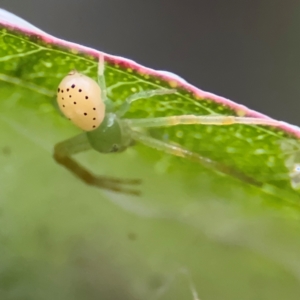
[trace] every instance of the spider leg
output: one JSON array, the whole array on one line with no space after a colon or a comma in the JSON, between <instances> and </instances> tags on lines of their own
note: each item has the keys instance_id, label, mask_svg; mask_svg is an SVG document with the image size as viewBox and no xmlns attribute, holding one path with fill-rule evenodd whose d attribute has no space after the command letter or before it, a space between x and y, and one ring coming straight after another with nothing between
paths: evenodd
<instances>
[{"instance_id":1,"label":"spider leg","mask_svg":"<svg viewBox=\"0 0 300 300\"><path fill-rule=\"evenodd\" d=\"M179 125L197 124L202 125L227 125L238 124L257 125L280 126L281 122L276 120L259 118L247 117L226 116L220 115L199 116L193 115L178 115L180 116L159 117L155 118L133 119L126 119L127 124L131 127L144 127L148 128L153 127L163 127Z\"/></svg>"},{"instance_id":2,"label":"spider leg","mask_svg":"<svg viewBox=\"0 0 300 300\"><path fill-rule=\"evenodd\" d=\"M91 149L91 147L85 133L84 133L59 143L55 145L54 150L53 156L56 162L63 166L87 184L90 185L112 191L129 194L135 195L139 195L141 193L137 190L122 187L123 184L127 184L131 185L140 184L140 180L132 179L120 179L111 177L101 176L96 175L89 171L73 159L72 155Z\"/></svg>"},{"instance_id":3,"label":"spider leg","mask_svg":"<svg viewBox=\"0 0 300 300\"><path fill-rule=\"evenodd\" d=\"M98 83L100 87L101 91L101 98L104 102L108 101L106 91L106 83L104 74L105 66L104 55L101 53L100 52L98 59L99 57L98 64L97 77Z\"/></svg>"},{"instance_id":4,"label":"spider leg","mask_svg":"<svg viewBox=\"0 0 300 300\"><path fill-rule=\"evenodd\" d=\"M227 174L245 182L258 187L262 187L262 183L257 181L243 173L242 172L220 163L212 160L199 154L174 144L165 142L151 137L143 133L133 130L131 130L130 134L133 139L147 146L172 155L185 158L198 163L208 168L216 170L224 174Z\"/></svg>"},{"instance_id":5,"label":"spider leg","mask_svg":"<svg viewBox=\"0 0 300 300\"><path fill-rule=\"evenodd\" d=\"M117 112L116 111L117 116L121 117L125 115L128 110L130 109L130 105L135 101L137 100L149 98L158 95L172 94L176 93L176 90L174 89L155 89L157 90L153 90L143 91L130 95L120 107Z\"/></svg>"}]
</instances>

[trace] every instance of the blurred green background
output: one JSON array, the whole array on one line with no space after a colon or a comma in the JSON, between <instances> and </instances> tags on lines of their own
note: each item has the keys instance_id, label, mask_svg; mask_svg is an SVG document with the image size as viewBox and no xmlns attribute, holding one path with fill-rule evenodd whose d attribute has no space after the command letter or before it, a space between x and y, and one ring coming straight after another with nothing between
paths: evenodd
<instances>
[{"instance_id":1,"label":"blurred green background","mask_svg":"<svg viewBox=\"0 0 300 300\"><path fill-rule=\"evenodd\" d=\"M274 202L262 197L257 190L222 179L222 186L215 182L210 171L200 170L205 176L194 177L189 163L182 164L177 172L164 173L169 160L158 153L130 150L122 155L103 157L95 153L80 157L86 164L104 173L126 177L142 178L145 192L140 199L96 190L84 185L52 161L51 153L54 143L73 134L73 130L60 132L60 124L50 118L39 124L34 111L15 110L2 104L8 119L1 117L0 194L0 299L57 299L193 299L190 286L193 282L201 300L257 299L261 300L300 299L300 231L298 210L282 207L278 211ZM1 0L1 7L15 13L43 30L56 36L114 54L130 58L150 67L174 72L202 89L214 92L276 118L298 124L298 101L300 92L298 63L300 26L300 3L296 1L169 1L107 0L23 1Z\"/></svg>"}]
</instances>

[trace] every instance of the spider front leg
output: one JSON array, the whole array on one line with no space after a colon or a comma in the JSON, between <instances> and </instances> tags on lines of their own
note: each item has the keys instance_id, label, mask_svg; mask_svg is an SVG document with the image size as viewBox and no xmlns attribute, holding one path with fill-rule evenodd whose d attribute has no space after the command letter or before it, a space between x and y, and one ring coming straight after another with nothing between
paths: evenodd
<instances>
[{"instance_id":1,"label":"spider front leg","mask_svg":"<svg viewBox=\"0 0 300 300\"><path fill-rule=\"evenodd\" d=\"M172 94L176 93L176 89L169 89L164 88L160 89L150 90L138 92L131 95L127 98L125 100L116 113L116 115L120 118L122 118L130 108L131 104L135 101L142 99L145 99L158 95ZM99 54L98 67L98 74L97 72L98 83L100 87L101 91L101 97L105 103L108 108L109 111L113 105L112 105L111 101L107 98L106 87L104 72L105 67L104 56L103 54Z\"/></svg>"},{"instance_id":2,"label":"spider front leg","mask_svg":"<svg viewBox=\"0 0 300 300\"><path fill-rule=\"evenodd\" d=\"M104 56L101 52L99 55L98 63L97 78L97 80L101 90L101 95L102 101L106 102L108 101L106 93L106 83L104 73L105 67Z\"/></svg>"},{"instance_id":3,"label":"spider front leg","mask_svg":"<svg viewBox=\"0 0 300 300\"><path fill-rule=\"evenodd\" d=\"M154 90L142 91L134 94L128 97L125 101L120 107L116 113L117 116L121 118L122 117L123 117L130 108L131 104L135 101L142 99L145 99L158 95L172 94L176 93L176 90L174 89L158 89Z\"/></svg>"},{"instance_id":4,"label":"spider front leg","mask_svg":"<svg viewBox=\"0 0 300 300\"><path fill-rule=\"evenodd\" d=\"M57 163L63 166L87 184L90 185L112 191L134 195L138 195L141 193L137 190L131 189L123 187L123 185L140 184L141 180L122 179L114 178L103 176L99 176L94 174L75 161L72 156L78 153L91 149L90 144L85 133L79 135L59 143L55 145L54 150L53 156Z\"/></svg>"},{"instance_id":5,"label":"spider front leg","mask_svg":"<svg viewBox=\"0 0 300 300\"><path fill-rule=\"evenodd\" d=\"M218 125L220 126L236 124L257 125L279 126L281 122L270 119L254 118L247 117L225 116L218 115L212 116L181 115L180 116L160 117L156 118L136 119L126 119L124 120L131 130L131 137L135 140L140 142L150 147L176 156L183 157L201 164L206 167L213 169L232 176L250 184L256 186L261 187L262 183L248 176L240 171L202 156L200 154L192 152L177 145L171 143L167 143L153 138L137 130L138 128L142 128L165 127L179 125L197 124L202 125Z\"/></svg>"},{"instance_id":6,"label":"spider front leg","mask_svg":"<svg viewBox=\"0 0 300 300\"><path fill-rule=\"evenodd\" d=\"M159 117L155 118L135 119L126 119L127 124L131 127L147 128L160 127L165 127L179 125L189 125L193 124L204 125L218 125L220 126L237 124L254 125L280 126L281 122L276 120L259 118L247 117L228 116L218 115L201 116L195 115L178 115L180 116Z\"/></svg>"},{"instance_id":7,"label":"spider front leg","mask_svg":"<svg viewBox=\"0 0 300 300\"><path fill-rule=\"evenodd\" d=\"M145 134L132 129L130 133L132 138L133 139L147 146L166 153L176 156L186 158L190 160L198 163L206 167L220 172L224 174L227 174L254 186L261 187L263 184L250 177L240 171L202 156L199 154L186 149L180 146L170 143L164 142L160 140L151 137Z\"/></svg>"}]
</instances>

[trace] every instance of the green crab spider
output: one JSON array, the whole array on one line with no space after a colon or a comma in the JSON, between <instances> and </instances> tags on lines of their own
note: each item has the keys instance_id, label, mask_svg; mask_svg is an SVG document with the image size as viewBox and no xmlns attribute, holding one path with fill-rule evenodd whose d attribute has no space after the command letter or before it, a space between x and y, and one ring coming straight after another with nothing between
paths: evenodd
<instances>
[{"instance_id":1,"label":"green crab spider","mask_svg":"<svg viewBox=\"0 0 300 300\"><path fill-rule=\"evenodd\" d=\"M106 94L106 87L104 73L104 57L100 54L98 68L98 83L92 79L76 71L71 71L61 82L58 87L57 98L58 105L63 114L85 132L55 145L53 155L55 160L87 184L112 191L138 195L139 191L126 186L139 184L141 180L129 179L119 179L95 175L75 161L71 156L87 150L93 149L101 153L116 153L121 152L132 146L137 142L169 154L190 159L210 168L216 169L224 173L228 173L240 179L253 184L257 184L254 180L239 172L174 144L158 140L144 133L143 129L147 128L172 126L185 124L214 125L224 126L234 124L265 125L278 126L278 122L272 120L246 117L224 116L219 115L209 116L185 115L140 119L128 119L123 117L134 101L145 99L156 95L173 94L177 91L173 89L158 89L139 92L129 96L116 112Z\"/></svg>"}]
</instances>

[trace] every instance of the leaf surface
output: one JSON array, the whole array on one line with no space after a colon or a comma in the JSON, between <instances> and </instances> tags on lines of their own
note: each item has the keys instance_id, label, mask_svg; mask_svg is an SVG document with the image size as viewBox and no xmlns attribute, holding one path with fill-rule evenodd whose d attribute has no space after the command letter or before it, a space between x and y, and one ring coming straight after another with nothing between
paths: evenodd
<instances>
[{"instance_id":1,"label":"leaf surface","mask_svg":"<svg viewBox=\"0 0 300 300\"><path fill-rule=\"evenodd\" d=\"M40 299L42 295L51 299L97 299L103 297L115 299L179 299L192 298L190 284L192 279L201 299L283 299L298 299L300 294L299 235L299 192L292 187L288 164L298 149L299 128L284 123L278 128L245 125L217 126L183 125L152 130L148 133L159 139L177 144L254 179L259 185L251 185L231 176L184 159L171 156L138 144L121 154L101 155L92 151L78 156L79 160L96 173L126 178L139 178L143 180L141 198L102 191L86 186L54 162L51 155L54 144L79 132L70 122L62 117L53 105L58 83L70 70L75 69L96 79L99 52L95 50L52 37L6 11L0 10L0 102L1 146L0 169L2 210L0 237L3 241L0 262L0 291L4 299ZM154 97L134 102L125 118L144 118L187 114L202 115L218 114L267 118L267 117L221 97L197 89L175 75L150 69L123 58L105 54L105 74L109 97L119 106L128 96L138 91L162 88L177 88L177 94Z\"/></svg>"}]
</instances>

